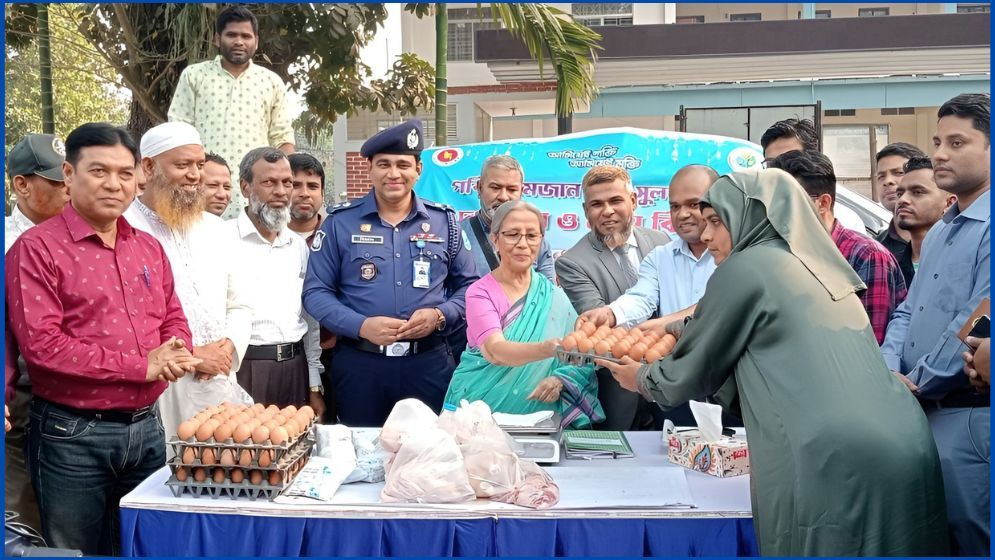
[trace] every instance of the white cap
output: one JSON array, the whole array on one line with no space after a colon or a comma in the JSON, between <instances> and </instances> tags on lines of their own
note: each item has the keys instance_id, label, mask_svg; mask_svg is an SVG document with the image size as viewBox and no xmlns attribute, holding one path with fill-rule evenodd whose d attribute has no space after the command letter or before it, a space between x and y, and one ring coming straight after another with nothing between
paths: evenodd
<instances>
[{"instance_id":1,"label":"white cap","mask_svg":"<svg viewBox=\"0 0 995 560\"><path fill-rule=\"evenodd\" d=\"M179 122L167 122L149 129L142 137L140 144L141 157L154 157L176 147L187 145L195 145L204 146L197 130L190 124Z\"/></svg>"}]
</instances>

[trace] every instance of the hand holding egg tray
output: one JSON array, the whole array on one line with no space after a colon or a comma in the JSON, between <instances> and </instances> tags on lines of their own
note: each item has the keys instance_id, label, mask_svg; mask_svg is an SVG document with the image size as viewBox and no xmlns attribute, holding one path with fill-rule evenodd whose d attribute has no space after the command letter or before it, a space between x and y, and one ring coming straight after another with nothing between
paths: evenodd
<instances>
[{"instance_id":1,"label":"hand holding egg tray","mask_svg":"<svg viewBox=\"0 0 995 560\"><path fill-rule=\"evenodd\" d=\"M271 500L289 484L307 461L314 442L312 427L315 421L315 413L307 405L299 410L292 406L280 409L274 405L266 406L258 403L250 407L225 403L214 407L209 407L183 423L177 428L177 437L170 440L175 456L169 463L173 475L166 482L178 497L183 491L190 491L195 497L204 494L236 498L244 494L253 500L262 494Z\"/></svg>"},{"instance_id":2,"label":"hand holding egg tray","mask_svg":"<svg viewBox=\"0 0 995 560\"><path fill-rule=\"evenodd\" d=\"M677 340L673 335L665 333L662 337L652 331L644 332L637 327L630 329L619 327L613 329L605 325L597 326L590 322L581 320L576 331L565 336L556 350L556 358L562 362L577 365L592 364L596 358L621 363L623 357L627 356L638 362L651 363L658 360L672 352Z\"/></svg>"}]
</instances>

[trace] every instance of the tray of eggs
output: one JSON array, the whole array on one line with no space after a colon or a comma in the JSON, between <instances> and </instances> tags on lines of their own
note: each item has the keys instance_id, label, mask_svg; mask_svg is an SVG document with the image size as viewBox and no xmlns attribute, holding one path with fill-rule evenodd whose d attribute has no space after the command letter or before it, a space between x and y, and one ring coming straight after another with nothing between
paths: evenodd
<instances>
[{"instance_id":1,"label":"tray of eggs","mask_svg":"<svg viewBox=\"0 0 995 560\"><path fill-rule=\"evenodd\" d=\"M611 328L606 325L597 326L591 322L581 321L577 330L564 337L556 351L556 356L561 362L578 365L591 364L596 359L602 359L619 363L623 357L627 356L638 362L651 363L671 354L677 341L670 333L661 336L650 330L644 331L637 327L626 329L622 327Z\"/></svg>"},{"instance_id":2,"label":"tray of eggs","mask_svg":"<svg viewBox=\"0 0 995 560\"><path fill-rule=\"evenodd\" d=\"M179 425L176 437L170 440L175 456L169 463L173 475L166 482L177 496L187 491L195 495L225 496L235 498L244 495L252 499L262 496L272 499L289 484L308 458L314 442L312 427L316 419L312 408L289 406L281 410L274 405L266 406L260 403L250 406L225 403L204 410Z\"/></svg>"}]
</instances>

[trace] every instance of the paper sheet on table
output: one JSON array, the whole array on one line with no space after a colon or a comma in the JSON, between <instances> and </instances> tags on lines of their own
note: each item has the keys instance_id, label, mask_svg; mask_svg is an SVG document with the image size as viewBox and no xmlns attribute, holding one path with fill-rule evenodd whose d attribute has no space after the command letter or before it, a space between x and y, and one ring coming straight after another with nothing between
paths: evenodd
<instances>
[{"instance_id":1,"label":"paper sheet on table","mask_svg":"<svg viewBox=\"0 0 995 560\"><path fill-rule=\"evenodd\" d=\"M551 418L555 412L551 411L540 411L535 413L525 414L513 414L494 412L492 416L498 425L502 427L533 427Z\"/></svg>"}]
</instances>

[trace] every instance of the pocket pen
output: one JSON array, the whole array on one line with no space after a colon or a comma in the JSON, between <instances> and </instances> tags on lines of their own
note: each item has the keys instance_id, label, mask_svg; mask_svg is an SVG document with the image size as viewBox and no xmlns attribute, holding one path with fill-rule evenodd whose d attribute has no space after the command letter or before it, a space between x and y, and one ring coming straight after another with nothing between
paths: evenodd
<instances>
[{"instance_id":1,"label":"pocket pen","mask_svg":"<svg viewBox=\"0 0 995 560\"><path fill-rule=\"evenodd\" d=\"M144 266L143 267L143 275L146 286L150 288L151 286L151 275L149 269L147 265L146 265Z\"/></svg>"}]
</instances>

